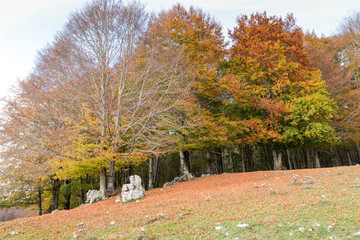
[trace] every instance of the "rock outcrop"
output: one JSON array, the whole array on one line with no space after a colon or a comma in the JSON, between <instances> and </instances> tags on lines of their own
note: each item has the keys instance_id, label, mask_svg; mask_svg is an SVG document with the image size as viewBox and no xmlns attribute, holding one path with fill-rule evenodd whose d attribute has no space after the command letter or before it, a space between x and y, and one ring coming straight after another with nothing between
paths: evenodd
<instances>
[{"instance_id":1,"label":"rock outcrop","mask_svg":"<svg viewBox=\"0 0 360 240\"><path fill-rule=\"evenodd\" d=\"M182 182L192 180L194 178L192 174L191 173L186 175L185 174L179 177L175 177L171 182L168 182L164 183L163 187L168 187L173 185L179 182Z\"/></svg>"},{"instance_id":2,"label":"rock outcrop","mask_svg":"<svg viewBox=\"0 0 360 240\"><path fill-rule=\"evenodd\" d=\"M142 185L141 182L141 178L137 175L132 175L134 176L130 176L130 184L125 184L123 185L121 194L123 203L124 202L126 202L134 200L141 198L145 196L145 190Z\"/></svg>"},{"instance_id":3,"label":"rock outcrop","mask_svg":"<svg viewBox=\"0 0 360 240\"><path fill-rule=\"evenodd\" d=\"M103 200L102 196L100 192L101 191L95 190L89 190L86 195L86 204L91 204L98 201Z\"/></svg>"}]
</instances>

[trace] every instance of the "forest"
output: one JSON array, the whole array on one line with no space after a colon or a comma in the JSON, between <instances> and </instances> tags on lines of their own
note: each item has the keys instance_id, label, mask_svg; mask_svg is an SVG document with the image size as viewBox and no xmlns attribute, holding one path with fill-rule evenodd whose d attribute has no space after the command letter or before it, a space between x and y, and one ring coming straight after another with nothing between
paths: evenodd
<instances>
[{"instance_id":1,"label":"forest","mask_svg":"<svg viewBox=\"0 0 360 240\"><path fill-rule=\"evenodd\" d=\"M284 17L270 16L265 12L237 16L235 28L227 32L215 18L199 8L186 8L180 4L156 14L148 13L142 3L117 0L93 0L69 16L68 21L49 44L38 53L32 73L18 82L11 95L6 98L0 121L1 166L0 171L0 208L37 206L37 214L49 213L57 209L71 209L85 203L86 191L98 188L104 198L118 194L119 188L128 181L130 175L137 174L142 178L146 189L153 189L181 175L198 177L204 174L329 167L358 164L360 157L360 12L354 12L342 20L335 35L327 37L304 31L296 25L295 18L291 13Z\"/></svg>"}]
</instances>

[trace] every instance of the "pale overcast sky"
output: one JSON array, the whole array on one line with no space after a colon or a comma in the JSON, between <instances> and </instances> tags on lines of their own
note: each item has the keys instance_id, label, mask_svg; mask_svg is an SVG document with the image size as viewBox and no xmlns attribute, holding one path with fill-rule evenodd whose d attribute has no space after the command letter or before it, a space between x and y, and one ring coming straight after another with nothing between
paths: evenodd
<instances>
[{"instance_id":1,"label":"pale overcast sky","mask_svg":"<svg viewBox=\"0 0 360 240\"><path fill-rule=\"evenodd\" d=\"M71 12L81 7L88 0L0 0L0 98L8 95L10 86L14 85L18 78L23 78L31 72L37 52L46 46L46 43L51 42L56 31L61 30ZM284 16L288 13L293 13L297 20L297 24L305 30L314 30L318 35L323 34L328 36L336 32L337 27L342 18L348 15L353 11L360 11L360 0L142 0L146 5L148 10L155 11L169 8L177 2L183 3L187 7L191 5L196 7L200 7L218 19L222 24L225 29L232 29L235 24L236 17L241 14L250 14L258 11L262 12L266 10L269 15L277 15Z\"/></svg>"}]
</instances>

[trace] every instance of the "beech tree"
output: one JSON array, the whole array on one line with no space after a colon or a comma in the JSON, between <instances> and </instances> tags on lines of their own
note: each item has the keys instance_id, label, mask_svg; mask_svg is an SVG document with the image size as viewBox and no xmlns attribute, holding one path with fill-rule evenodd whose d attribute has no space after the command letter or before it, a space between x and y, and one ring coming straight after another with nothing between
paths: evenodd
<instances>
[{"instance_id":1,"label":"beech tree","mask_svg":"<svg viewBox=\"0 0 360 240\"><path fill-rule=\"evenodd\" d=\"M209 148L214 147L206 143L194 134L201 126L205 120L206 107L214 104L216 87L214 88L213 81L217 79L217 70L220 60L223 59L225 52L225 44L221 26L216 20L201 10L191 7L188 10L178 4L168 11L164 11L159 14L157 18L153 19L150 24L148 36L152 36L153 41L157 41L162 42L163 51L169 51L170 47L174 52L181 53L183 57L182 62L179 66L179 71L183 72L181 81L185 87L180 88L184 92L188 92L185 98L177 104L177 108L173 110L174 120L171 124L171 128L176 135L180 136L180 140L178 144L181 166L181 173L188 174L189 170L185 162L185 150Z\"/></svg>"},{"instance_id":2,"label":"beech tree","mask_svg":"<svg viewBox=\"0 0 360 240\"><path fill-rule=\"evenodd\" d=\"M229 34L233 43L230 49L230 58L225 67L225 76L222 81L222 86L227 93L226 104L236 112L229 112L229 116L234 115L248 127L247 135L252 143L266 143L271 146L274 162L274 169L278 170L282 168L282 150L291 139L287 138L292 125L296 105L300 105L304 102L295 100L314 94L320 94L324 100L323 107L328 101L324 83L321 79L319 71L309 67L309 60L303 48L303 35L301 29L296 26L293 16L289 15L284 19L273 16L268 17L265 13L257 13L250 16L243 15L238 18L236 28ZM326 119L325 131L332 135L333 130L328 125L330 115ZM312 129L319 128L307 123L306 127ZM321 137L321 134L310 137L312 138ZM295 129L300 126L295 124ZM333 111L330 106L329 112ZM301 117L306 119L305 114Z\"/></svg>"}]
</instances>

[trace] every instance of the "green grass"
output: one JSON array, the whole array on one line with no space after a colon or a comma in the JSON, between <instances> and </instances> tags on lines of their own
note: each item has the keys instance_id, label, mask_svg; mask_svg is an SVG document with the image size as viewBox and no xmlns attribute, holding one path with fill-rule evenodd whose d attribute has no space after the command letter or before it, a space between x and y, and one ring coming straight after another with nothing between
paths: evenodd
<instances>
[{"instance_id":1,"label":"green grass","mask_svg":"<svg viewBox=\"0 0 360 240\"><path fill-rule=\"evenodd\" d=\"M340 176L336 170L311 175L316 179L316 183L307 188L303 185L290 185L290 181L284 184L277 184L277 177L283 177L282 173L261 175L259 179L259 186L262 182L271 183L277 193L271 194L269 188L250 188L238 194L231 193L211 194L209 198L195 201L189 205L176 201L172 203L159 203L152 208L146 208L139 212L132 212L134 219L126 215L126 204L120 204L124 210L120 211L99 212L90 217L98 223L87 229L87 237L95 237L99 239L133 239L141 234L140 228L144 228L147 235L155 239L360 239L355 233L360 232L360 186L353 183L354 179L360 175L360 168L353 167L351 168L342 168ZM0 239L72 239L75 222L73 225L60 226L57 230L61 233L57 235L49 235L49 231L43 229L27 230L21 234L14 236L7 234L0 235ZM5 226L16 229L16 224L10 223L0 223L0 229ZM243 223L249 224L246 228L236 226ZM116 224L109 224L112 219ZM330 225L333 231L327 230ZM165 213L159 217L158 213ZM175 208L173 212L168 211Z\"/></svg>"}]
</instances>

